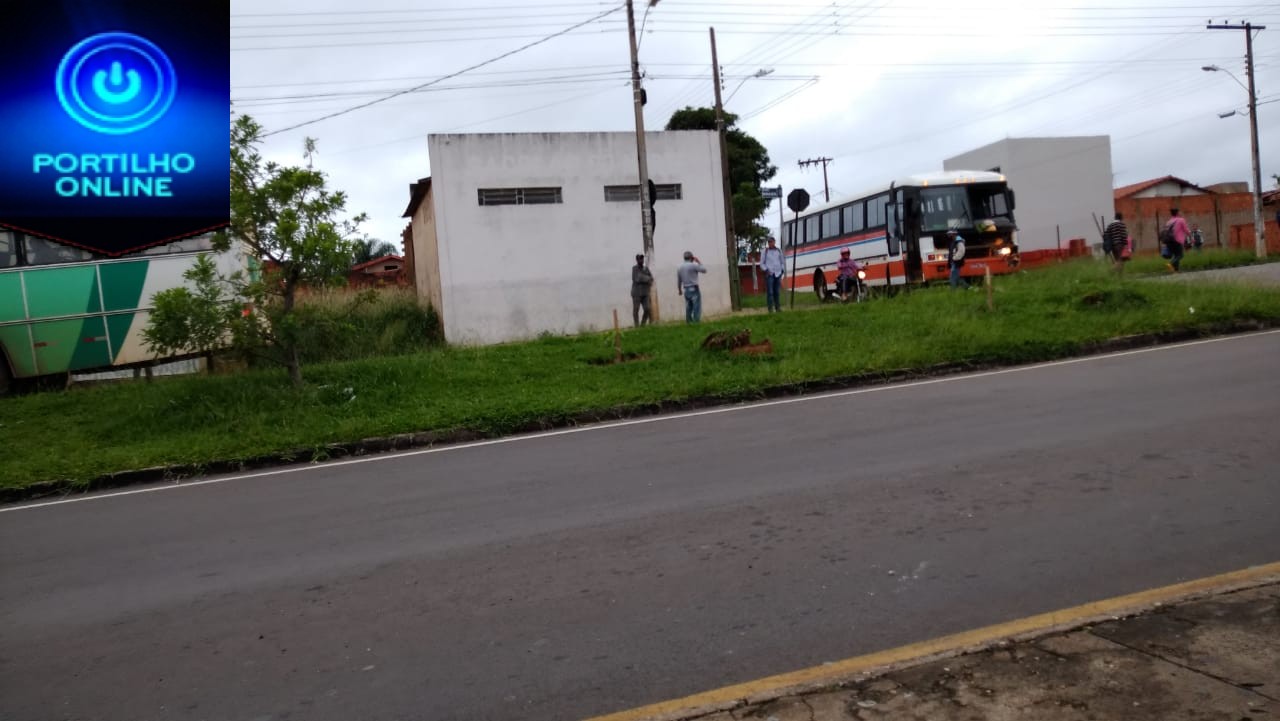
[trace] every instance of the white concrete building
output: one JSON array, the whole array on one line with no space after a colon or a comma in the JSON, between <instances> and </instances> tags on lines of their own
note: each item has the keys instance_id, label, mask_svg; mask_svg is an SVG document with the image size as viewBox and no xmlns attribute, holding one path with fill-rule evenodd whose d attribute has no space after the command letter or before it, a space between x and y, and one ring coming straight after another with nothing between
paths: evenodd
<instances>
[{"instance_id":1,"label":"white concrete building","mask_svg":"<svg viewBox=\"0 0 1280 721\"><path fill-rule=\"evenodd\" d=\"M1071 238L1084 238L1090 243L1100 242L1093 215L1109 220L1114 214L1110 136L1083 136L1079 137L1010 138L946 159L944 170L988 170L1003 173L1016 194L1019 249L1024 252L1057 248L1060 236L1063 249Z\"/></svg>"},{"instance_id":2,"label":"white concrete building","mask_svg":"<svg viewBox=\"0 0 1280 721\"><path fill-rule=\"evenodd\" d=\"M635 135L627 132L590 133L446 134L428 136L432 176L411 185L411 200L404 216L410 218L414 279L419 295L433 304L441 315L446 340L453 344L488 344L533 338L543 333L567 334L611 328L614 308L625 326L631 326L630 270L643 246L638 188ZM663 321L684 320L684 302L677 294L676 270L686 249L691 251L709 268L701 283L703 318L730 311L730 299L724 211L717 135L706 130L646 133L649 175L657 186L654 287Z\"/></svg>"}]
</instances>

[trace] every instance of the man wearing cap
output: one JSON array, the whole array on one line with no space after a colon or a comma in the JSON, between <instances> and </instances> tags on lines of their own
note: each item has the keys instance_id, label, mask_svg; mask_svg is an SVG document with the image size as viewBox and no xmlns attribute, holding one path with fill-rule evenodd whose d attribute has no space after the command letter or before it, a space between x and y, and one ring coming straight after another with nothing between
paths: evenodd
<instances>
[{"instance_id":1,"label":"man wearing cap","mask_svg":"<svg viewBox=\"0 0 1280 721\"><path fill-rule=\"evenodd\" d=\"M651 322L651 310L650 299L653 277L649 269L644 266L645 257L643 254L637 254L635 258L636 264L632 269L632 279L631 294L633 301L633 325L637 327ZM641 310L644 310L641 318Z\"/></svg>"},{"instance_id":2,"label":"man wearing cap","mask_svg":"<svg viewBox=\"0 0 1280 721\"><path fill-rule=\"evenodd\" d=\"M961 274L961 269L964 263L965 247L964 239L960 235L957 229L953 228L947 231L948 243L948 263L950 274L950 285L953 289L959 287L962 281Z\"/></svg>"},{"instance_id":3,"label":"man wearing cap","mask_svg":"<svg viewBox=\"0 0 1280 721\"><path fill-rule=\"evenodd\" d=\"M686 305L686 322L690 324L700 322L701 314L701 297L698 282L698 274L705 274L707 270L691 251L684 251L684 261L679 267L677 272L678 280L678 293L684 297Z\"/></svg>"},{"instance_id":4,"label":"man wearing cap","mask_svg":"<svg viewBox=\"0 0 1280 721\"><path fill-rule=\"evenodd\" d=\"M781 311L780 298L781 283L785 270L785 260L781 251L776 245L776 238L768 237L767 247L762 251L759 264L765 273L766 285L766 301L769 312Z\"/></svg>"}]
</instances>

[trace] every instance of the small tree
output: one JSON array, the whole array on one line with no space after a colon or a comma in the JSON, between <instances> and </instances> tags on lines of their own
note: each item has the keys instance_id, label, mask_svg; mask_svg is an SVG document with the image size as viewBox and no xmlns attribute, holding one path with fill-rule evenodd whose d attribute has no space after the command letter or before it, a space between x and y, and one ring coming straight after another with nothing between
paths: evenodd
<instances>
[{"instance_id":1,"label":"small tree","mask_svg":"<svg viewBox=\"0 0 1280 721\"><path fill-rule=\"evenodd\" d=\"M305 286L337 285L343 281L352 257L355 233L366 217L362 214L348 220L340 219L346 208L346 194L328 190L324 174L309 167L283 166L263 159L258 149L263 128L250 117L242 115L236 118L231 130L230 225L215 239L215 247L222 251L238 243L265 264L258 276L241 284L241 294L252 303L254 312L236 326L236 342L260 350L270 359L285 366L294 385L302 385L299 349L299 329L295 309L298 290ZM307 138L303 147L309 164L315 152L315 140Z\"/></svg>"},{"instance_id":2,"label":"small tree","mask_svg":"<svg viewBox=\"0 0 1280 721\"><path fill-rule=\"evenodd\" d=\"M158 355L165 356L198 353L205 356L209 372L214 371L214 351L226 345L230 341L232 325L240 311L234 291L219 275L216 265L207 254L201 254L184 274L191 287L180 287L168 289L155 294L148 325L143 331L145 343Z\"/></svg>"},{"instance_id":3,"label":"small tree","mask_svg":"<svg viewBox=\"0 0 1280 721\"><path fill-rule=\"evenodd\" d=\"M346 207L345 193L328 191L324 174L310 167L316 146L315 139L306 138L303 151L309 167L283 166L263 159L258 149L263 130L251 117L240 115L232 123L230 150L230 225L214 237L214 248L222 253L236 246L251 255L252 272L220 277L210 260L191 269L194 292L184 289L158 295L165 307L158 317L153 315L147 338L156 348L209 350L229 338L239 351L283 365L295 387L302 384L300 352L301 325L296 308L298 290L305 286L318 287L342 283L352 259L358 225L366 219L363 214L347 220L340 218Z\"/></svg>"}]
</instances>

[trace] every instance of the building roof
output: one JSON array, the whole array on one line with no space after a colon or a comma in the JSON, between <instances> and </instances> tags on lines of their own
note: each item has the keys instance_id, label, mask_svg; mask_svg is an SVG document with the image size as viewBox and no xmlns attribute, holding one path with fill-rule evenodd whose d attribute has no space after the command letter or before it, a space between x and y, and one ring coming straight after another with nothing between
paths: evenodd
<instances>
[{"instance_id":1,"label":"building roof","mask_svg":"<svg viewBox=\"0 0 1280 721\"><path fill-rule=\"evenodd\" d=\"M410 184L410 201L401 217L407 218L411 218L427 195L429 193L431 185L431 177L428 176Z\"/></svg>"},{"instance_id":2,"label":"building roof","mask_svg":"<svg viewBox=\"0 0 1280 721\"><path fill-rule=\"evenodd\" d=\"M1193 188L1202 192L1209 193L1213 191L1172 175L1162 177L1139 182L1114 189L1114 199L1120 199L1130 197L1163 183L1170 182L1178 184L1183 188Z\"/></svg>"},{"instance_id":3,"label":"building roof","mask_svg":"<svg viewBox=\"0 0 1280 721\"><path fill-rule=\"evenodd\" d=\"M351 267L350 271L357 271L365 269L380 263L384 263L393 260L403 262L403 257L399 255L386 255Z\"/></svg>"}]
</instances>

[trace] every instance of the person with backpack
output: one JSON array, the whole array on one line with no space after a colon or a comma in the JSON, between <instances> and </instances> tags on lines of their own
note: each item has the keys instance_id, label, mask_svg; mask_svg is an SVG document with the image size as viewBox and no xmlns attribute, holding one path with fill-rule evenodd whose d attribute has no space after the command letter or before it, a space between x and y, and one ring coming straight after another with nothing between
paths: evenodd
<instances>
[{"instance_id":1,"label":"person with backpack","mask_svg":"<svg viewBox=\"0 0 1280 721\"><path fill-rule=\"evenodd\" d=\"M1131 253L1129 246L1129 235L1121 213L1117 212L1113 222L1106 227L1103 236L1103 250L1106 255L1113 260L1115 269L1122 274L1124 261L1128 260Z\"/></svg>"},{"instance_id":2,"label":"person with backpack","mask_svg":"<svg viewBox=\"0 0 1280 721\"><path fill-rule=\"evenodd\" d=\"M962 281L961 272L964 263L965 247L964 239L959 234L957 229L953 228L947 231L947 236L949 241L947 261L950 272L950 285L952 289L958 288ZM967 281L964 287L968 287Z\"/></svg>"},{"instance_id":3,"label":"person with backpack","mask_svg":"<svg viewBox=\"0 0 1280 721\"><path fill-rule=\"evenodd\" d=\"M1168 266L1171 272L1179 272L1181 263L1184 253L1185 244L1190 232L1185 219L1180 216L1178 208L1171 208L1171 219L1166 223L1161 232L1159 238L1162 248L1162 255L1169 259Z\"/></svg>"}]
</instances>

